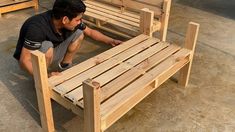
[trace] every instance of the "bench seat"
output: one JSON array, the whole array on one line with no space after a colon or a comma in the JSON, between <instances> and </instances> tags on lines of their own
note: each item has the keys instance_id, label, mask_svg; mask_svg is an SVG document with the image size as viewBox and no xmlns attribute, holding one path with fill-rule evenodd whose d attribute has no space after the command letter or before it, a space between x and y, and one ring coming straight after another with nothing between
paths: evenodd
<instances>
[{"instance_id":1,"label":"bench seat","mask_svg":"<svg viewBox=\"0 0 235 132\"><path fill-rule=\"evenodd\" d=\"M54 100L68 109L84 118L85 124L84 132L93 132L104 131L114 123L138 103L142 100L178 71L180 71L179 84L187 86L197 35L199 25L191 22L187 34L185 47L182 47L162 41L159 39L142 34L120 45L110 49L75 66L65 71L59 76L53 76L47 79L46 63L44 55L38 51L34 51L32 54L34 76L42 124L43 128L48 131L54 130L53 120L51 108L50 99Z\"/></svg>"},{"instance_id":2,"label":"bench seat","mask_svg":"<svg viewBox=\"0 0 235 132\"><path fill-rule=\"evenodd\" d=\"M150 8L153 9L159 9L155 11L154 10L150 10L147 8L141 8L137 10L135 8L135 11L131 10L123 10L121 9L125 7L121 5L117 6L115 6L115 1L109 2L102 1L85 0L84 3L85 3L87 7L86 11L84 15L84 22L90 25L95 26L102 29L119 35L128 38L139 35L143 33L149 35L150 34L154 32L159 31L162 38L159 39L163 40L164 39L163 35L164 36L167 29L168 22L169 12L170 4L171 0L165 0L165 5L167 5L167 10L165 9L166 14L165 12L164 14L163 9L151 6ZM136 2L132 4L138 4L138 2ZM147 31L143 31L146 30L144 29L149 30L147 34ZM141 7L145 7L143 3L143 6L139 6ZM148 7L147 4L146 7Z\"/></svg>"}]
</instances>

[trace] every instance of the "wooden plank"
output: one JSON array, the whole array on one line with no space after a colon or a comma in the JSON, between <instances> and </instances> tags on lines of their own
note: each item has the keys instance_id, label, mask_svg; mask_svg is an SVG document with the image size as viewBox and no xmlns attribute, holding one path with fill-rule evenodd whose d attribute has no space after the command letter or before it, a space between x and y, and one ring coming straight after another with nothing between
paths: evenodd
<instances>
[{"instance_id":1,"label":"wooden plank","mask_svg":"<svg viewBox=\"0 0 235 132\"><path fill-rule=\"evenodd\" d=\"M110 19L101 15L95 14L92 12L86 11L84 14L88 16L99 20L102 21L109 23L110 23L116 26L125 28L126 29L134 32L138 32L139 30L137 27L126 24L123 23L116 20Z\"/></svg>"},{"instance_id":2,"label":"wooden plank","mask_svg":"<svg viewBox=\"0 0 235 132\"><path fill-rule=\"evenodd\" d=\"M106 51L81 63L61 73L63 75L59 76L53 76L50 78L49 79L50 84L53 86L55 86L75 76L75 75L79 74L88 69L103 62L108 59L115 55L120 54L118 53L122 52L127 49L143 41L144 41L150 37L148 36L144 35L140 35L136 37L128 41L127 41L120 45Z\"/></svg>"},{"instance_id":3,"label":"wooden plank","mask_svg":"<svg viewBox=\"0 0 235 132\"><path fill-rule=\"evenodd\" d=\"M93 4L86 3L87 9L89 9L89 8L101 11L104 13L116 16L117 17L128 20L133 22L138 23L140 22L139 16L137 15L134 17L129 16L124 13L120 13L120 9L117 13L117 11L113 11L108 9L106 9L106 6L102 6L102 7L95 5L91 5ZM112 8L111 6L110 8Z\"/></svg>"},{"instance_id":4,"label":"wooden plank","mask_svg":"<svg viewBox=\"0 0 235 132\"><path fill-rule=\"evenodd\" d=\"M0 7L2 7L15 4L26 2L31 0L22 0L18 1L10 0L1 0L0 3Z\"/></svg>"},{"instance_id":5,"label":"wooden plank","mask_svg":"<svg viewBox=\"0 0 235 132\"><path fill-rule=\"evenodd\" d=\"M130 49L123 52L102 63L93 68L90 69L69 80L61 84L54 88L54 90L55 90L62 95L63 95L81 85L82 81L86 80L88 78L93 78L98 75L113 67L123 61L127 59L141 51L158 42L159 42L159 40L155 38L151 38L135 46L130 48Z\"/></svg>"},{"instance_id":6,"label":"wooden plank","mask_svg":"<svg viewBox=\"0 0 235 132\"><path fill-rule=\"evenodd\" d=\"M40 113L41 124L44 131L53 132L54 132L55 128L54 129L54 124L52 111L51 104L50 91L48 82L46 62L45 55L39 51L37 50L35 51L33 51L31 55L32 59L33 71L34 78L36 91L37 95L38 104Z\"/></svg>"},{"instance_id":7,"label":"wooden plank","mask_svg":"<svg viewBox=\"0 0 235 132\"><path fill-rule=\"evenodd\" d=\"M105 129L107 128L132 108L139 102L143 99L153 91L161 84L163 83L158 80L158 78L166 74L168 74L167 78L168 78L176 72L189 61L187 58L177 61L178 56L179 57L186 57L190 54L190 50L182 49L174 55L163 62L135 81L124 89L108 100L102 104L101 105L101 114L102 124L106 124L101 126Z\"/></svg>"},{"instance_id":8,"label":"wooden plank","mask_svg":"<svg viewBox=\"0 0 235 132\"><path fill-rule=\"evenodd\" d=\"M84 105L84 131L87 132L100 132L101 128L101 124L100 109L100 87L99 83L96 82L89 79L83 82Z\"/></svg>"},{"instance_id":9,"label":"wooden plank","mask_svg":"<svg viewBox=\"0 0 235 132\"><path fill-rule=\"evenodd\" d=\"M131 0L126 0L122 1L118 0L98 0L96 1L104 2L117 5L130 8L131 9L140 11L141 9L145 8L149 8L149 9L154 11L155 16L159 16L157 17L161 16L162 12L162 11L159 7L155 6L153 6L141 3L142 2L138 2Z\"/></svg>"},{"instance_id":10,"label":"wooden plank","mask_svg":"<svg viewBox=\"0 0 235 132\"><path fill-rule=\"evenodd\" d=\"M140 33L146 34L147 35L151 37L152 37L153 31L154 14L154 12L149 10L150 9L145 8L143 10L142 8L140 15L141 13L140 17L141 15L140 22Z\"/></svg>"},{"instance_id":11,"label":"wooden plank","mask_svg":"<svg viewBox=\"0 0 235 132\"><path fill-rule=\"evenodd\" d=\"M180 71L179 84L185 87L188 85L189 77L191 69L193 57L195 50L196 43L198 35L200 25L196 23L192 22L190 22L189 25L186 36L185 44L185 48L190 49L188 50L192 50L192 54L190 56L190 62Z\"/></svg>"},{"instance_id":12,"label":"wooden plank","mask_svg":"<svg viewBox=\"0 0 235 132\"><path fill-rule=\"evenodd\" d=\"M109 28L108 27L100 26L97 28L99 28L106 31L113 33L125 38L130 39L134 37L129 35L128 35L125 33L120 32ZM91 26L93 26L97 27L98 26L97 25L87 20L82 19L84 20L82 21ZM137 34L134 35L137 36Z\"/></svg>"},{"instance_id":13,"label":"wooden plank","mask_svg":"<svg viewBox=\"0 0 235 132\"><path fill-rule=\"evenodd\" d=\"M93 6L104 8L110 11L111 11L123 14L123 15L138 19L140 19L140 17L136 14L138 13L132 12L127 11L123 12L120 11L120 8L116 8L113 6L109 6L111 5L104 4L101 2L97 2L90 0L85 0L84 3L86 4L95 5Z\"/></svg>"},{"instance_id":14,"label":"wooden plank","mask_svg":"<svg viewBox=\"0 0 235 132\"><path fill-rule=\"evenodd\" d=\"M139 23L135 22L125 19L124 19L120 17L122 15L116 16L110 12L111 13L103 12L97 9L88 8L87 7L86 12L90 12L96 15L100 15L104 17L105 19L102 21L106 21L108 19L108 21L112 21L110 20L109 19L110 19L120 22L127 24L132 26L137 27L139 26Z\"/></svg>"},{"instance_id":15,"label":"wooden plank","mask_svg":"<svg viewBox=\"0 0 235 132\"><path fill-rule=\"evenodd\" d=\"M115 78L116 78L131 68L135 66L139 63L140 63L156 53L160 51L169 45L166 43L159 43L149 48L137 55L114 67L110 70L105 72L98 76L93 79L97 81L100 83L101 87L107 83L111 81ZM71 100L73 100L75 104L81 104L79 103L75 103L79 100L83 98L82 89L80 88L78 88L73 91L65 95L65 96ZM119 85L121 85L116 83L114 86ZM102 93L101 98L102 96L106 95ZM114 94L117 91L113 91ZM104 100L103 98L102 101ZM126 80L125 78L124 80ZM103 89L102 91L104 91Z\"/></svg>"},{"instance_id":16,"label":"wooden plank","mask_svg":"<svg viewBox=\"0 0 235 132\"><path fill-rule=\"evenodd\" d=\"M164 0L163 9L163 14L161 18L160 19L161 23L160 36L160 40L162 41L166 41L167 34L168 24L170 13L171 4L171 0Z\"/></svg>"},{"instance_id":17,"label":"wooden plank","mask_svg":"<svg viewBox=\"0 0 235 132\"><path fill-rule=\"evenodd\" d=\"M165 59L171 55L175 52L181 48L175 45L170 45L169 47L158 53L154 55L145 61L144 61L135 67L131 69L131 70L120 76L116 79L110 82L103 87L102 86L101 93L101 101L103 101L105 100L118 91L128 84L133 81L137 78L142 75L148 70L154 66L158 64Z\"/></svg>"},{"instance_id":18,"label":"wooden plank","mask_svg":"<svg viewBox=\"0 0 235 132\"><path fill-rule=\"evenodd\" d=\"M25 2L12 5L0 7L0 14L9 12L22 9L36 6L35 2L33 1L27 1L29 2Z\"/></svg>"}]
</instances>

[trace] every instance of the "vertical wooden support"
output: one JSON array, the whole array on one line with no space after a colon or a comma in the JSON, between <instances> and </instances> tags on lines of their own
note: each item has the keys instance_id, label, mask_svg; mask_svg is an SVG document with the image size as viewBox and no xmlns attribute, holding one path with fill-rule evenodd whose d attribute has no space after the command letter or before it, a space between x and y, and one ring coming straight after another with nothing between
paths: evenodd
<instances>
[{"instance_id":1,"label":"vertical wooden support","mask_svg":"<svg viewBox=\"0 0 235 132\"><path fill-rule=\"evenodd\" d=\"M185 87L188 85L189 77L191 69L193 57L195 49L197 39L199 30L199 27L200 25L196 23L192 22L190 22L188 27L186 37L185 44L185 48L190 49L188 50L192 50L192 51L189 58L190 60L188 64L183 67L180 71L179 82L179 84Z\"/></svg>"},{"instance_id":2,"label":"vertical wooden support","mask_svg":"<svg viewBox=\"0 0 235 132\"><path fill-rule=\"evenodd\" d=\"M39 1L37 0L33 0L34 4L34 7L35 13L38 13L39 5Z\"/></svg>"},{"instance_id":3,"label":"vertical wooden support","mask_svg":"<svg viewBox=\"0 0 235 132\"><path fill-rule=\"evenodd\" d=\"M150 9L145 8L141 10L140 17L140 32L146 35L149 35L151 38L153 34L153 26L154 16L154 12L149 10Z\"/></svg>"},{"instance_id":4,"label":"vertical wooden support","mask_svg":"<svg viewBox=\"0 0 235 132\"><path fill-rule=\"evenodd\" d=\"M167 31L168 27L168 23L170 14L171 0L164 0L163 7L163 13L161 18L160 19L161 23L160 36L160 40L162 41L166 41Z\"/></svg>"},{"instance_id":5,"label":"vertical wooden support","mask_svg":"<svg viewBox=\"0 0 235 132\"><path fill-rule=\"evenodd\" d=\"M84 106L84 131L87 132L100 132L101 130L101 123L100 106L100 84L97 82L93 81L90 79L89 79L83 82L83 88Z\"/></svg>"},{"instance_id":6,"label":"vertical wooden support","mask_svg":"<svg viewBox=\"0 0 235 132\"><path fill-rule=\"evenodd\" d=\"M39 51L33 51L31 55L32 59L33 71L34 78L36 90L38 103L40 113L41 123L43 130L49 132L53 132L55 131L54 126L53 116L52 111L50 94L50 90L48 84L48 80L47 69L46 64L45 55Z\"/></svg>"}]
</instances>

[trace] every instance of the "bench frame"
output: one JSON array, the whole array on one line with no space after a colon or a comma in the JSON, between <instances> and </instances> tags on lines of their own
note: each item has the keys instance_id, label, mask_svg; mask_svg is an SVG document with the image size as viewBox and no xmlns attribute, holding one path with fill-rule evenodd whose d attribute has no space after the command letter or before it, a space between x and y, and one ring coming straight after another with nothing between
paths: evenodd
<instances>
[{"instance_id":1,"label":"bench frame","mask_svg":"<svg viewBox=\"0 0 235 132\"><path fill-rule=\"evenodd\" d=\"M41 120L41 124L44 131L52 132L55 131L52 111L51 102L51 98L57 102L62 105L66 108L72 110L76 114L84 118L84 132L98 132L106 130L106 129L120 118L138 103L142 100L153 91L178 71L180 72L180 76L178 82L180 85L187 86L188 84L189 76L192 64L193 57L199 29L199 24L191 22L190 23L187 31L185 43L185 48L190 51L188 56L185 58L177 58L176 62L177 61L184 61L183 64L176 68L174 68L168 71L162 71L161 78L156 78L156 80L152 82L147 82L150 84L143 84L147 86L142 93L142 91L138 91L133 98L130 99L132 105L126 104L123 108L123 106L119 109L118 113L114 111L109 112L112 118L113 119L109 119L108 123L101 119L101 104L100 106L101 98L101 91L99 82L90 79L84 80L83 85L84 109L78 107L74 104L63 98L58 94L53 91L48 78L46 64L45 55L38 51L33 51L31 55L32 55L33 72L39 108ZM150 85L153 88L149 88Z\"/></svg>"},{"instance_id":2,"label":"bench frame","mask_svg":"<svg viewBox=\"0 0 235 132\"><path fill-rule=\"evenodd\" d=\"M2 5L0 5L0 18L4 12L5 13L9 12L23 9L27 8L34 7L35 12L39 11L38 10L38 0L27 0L23 1L15 1L6 3Z\"/></svg>"},{"instance_id":3,"label":"bench frame","mask_svg":"<svg viewBox=\"0 0 235 132\"><path fill-rule=\"evenodd\" d=\"M117 9L117 5L119 8L120 12L116 12L114 13L119 13L121 15L128 13L132 15L136 14L140 17L139 30L138 32L134 31L135 36L141 34L145 34L151 36L154 32L159 31L160 35L160 37L159 37L161 41L165 41L166 40L168 24L169 17L171 4L171 0L161 0L163 1L162 5L156 6L149 5L139 2L131 0L111 0L113 1L107 0L101 0L103 1L98 0L97 3L106 4L108 3L110 6L110 11L113 8ZM115 30L116 29L111 29L105 25L109 19L110 18L102 18L98 19L92 16L92 14L87 15L85 11L85 16L89 17L84 21L88 24L107 31L127 38L132 38L133 36L134 35L128 35L126 31L125 33ZM136 11L140 13L138 13L130 12L129 8ZM131 30L128 28L123 25L122 29L123 28L127 30ZM111 22L108 23L115 26L114 22L109 21ZM94 22L90 22L89 19L94 19ZM88 1L92 2L94 0L85 0L85 2ZM117 19L125 19L121 17ZM97 12L98 11L100 10L96 8ZM157 17L159 20L154 19ZM87 9L91 8L87 6ZM105 12L99 11L103 13Z\"/></svg>"}]
</instances>

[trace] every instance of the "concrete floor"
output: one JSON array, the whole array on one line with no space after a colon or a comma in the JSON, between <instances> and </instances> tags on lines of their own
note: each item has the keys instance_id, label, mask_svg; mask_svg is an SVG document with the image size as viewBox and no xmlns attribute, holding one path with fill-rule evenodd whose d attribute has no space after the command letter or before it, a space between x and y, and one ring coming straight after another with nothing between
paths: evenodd
<instances>
[{"instance_id":1,"label":"concrete floor","mask_svg":"<svg viewBox=\"0 0 235 132\"><path fill-rule=\"evenodd\" d=\"M174 0L171 13L169 27L168 40L174 43L182 44L188 21L194 21L201 24L200 32L190 78L189 86L184 90L173 81L169 80L125 115L117 122L106 131L109 132L147 132L170 131L235 131L235 51L235 13L229 10L235 4L232 0L228 1L216 0L209 0L205 1L201 0ZM0 132L37 132L41 131L40 121L35 90L33 86L33 80L18 68L17 62L12 58L20 27L25 19L32 15L32 9L24 10L6 14L0 20L0 56L2 56L0 62ZM53 108L55 124L58 131L70 131L68 132L82 131L83 121L72 113L54 102ZM111 47L86 39L74 62L78 63ZM39 3L45 7L51 7L51 2L44 0ZM41 7L41 11L46 10Z\"/></svg>"}]
</instances>

